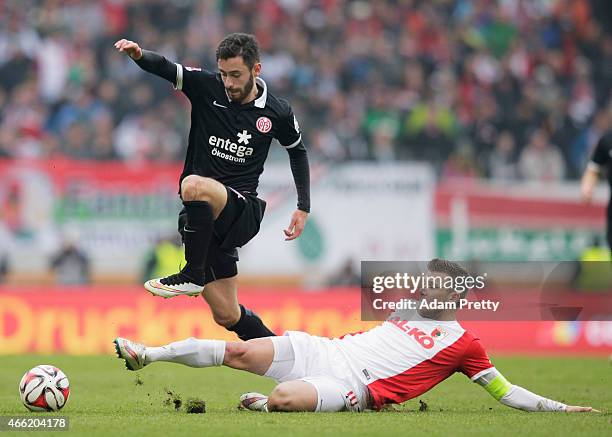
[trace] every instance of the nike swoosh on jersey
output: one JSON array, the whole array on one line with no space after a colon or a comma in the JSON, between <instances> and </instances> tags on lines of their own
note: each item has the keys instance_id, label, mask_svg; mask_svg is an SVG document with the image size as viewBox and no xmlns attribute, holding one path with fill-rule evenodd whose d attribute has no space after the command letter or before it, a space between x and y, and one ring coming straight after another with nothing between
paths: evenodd
<instances>
[{"instance_id":1,"label":"nike swoosh on jersey","mask_svg":"<svg viewBox=\"0 0 612 437\"><path fill-rule=\"evenodd\" d=\"M219 107L228 109L226 108L228 107L220 104L219 104L215 99L213 102L213 105Z\"/></svg>"}]
</instances>

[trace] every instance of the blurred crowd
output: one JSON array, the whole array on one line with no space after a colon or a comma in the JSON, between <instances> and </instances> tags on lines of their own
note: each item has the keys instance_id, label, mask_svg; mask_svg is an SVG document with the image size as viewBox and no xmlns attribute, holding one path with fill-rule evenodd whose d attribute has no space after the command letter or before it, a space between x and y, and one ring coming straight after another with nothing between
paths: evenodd
<instances>
[{"instance_id":1,"label":"blurred crowd","mask_svg":"<svg viewBox=\"0 0 612 437\"><path fill-rule=\"evenodd\" d=\"M310 0L244 0L222 1L171 0L6 0L0 1L0 156L31 157L68 156L77 159L144 161L148 160L183 161L190 121L188 101L164 81L141 71L130 59L114 50L113 43L124 36L185 65L216 69L214 54L217 43L229 32L254 32L262 48L263 77L273 92L291 101L313 159L330 162L354 159L431 161L443 177L487 177L506 180L558 180L579 176L597 139L612 122L612 5L606 0L384 0L368 1Z\"/></svg>"}]
</instances>

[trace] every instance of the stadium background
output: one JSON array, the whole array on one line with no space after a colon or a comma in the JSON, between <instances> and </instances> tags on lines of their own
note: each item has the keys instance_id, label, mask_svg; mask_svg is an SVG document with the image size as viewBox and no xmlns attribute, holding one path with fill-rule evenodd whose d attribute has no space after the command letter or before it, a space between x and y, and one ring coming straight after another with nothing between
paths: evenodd
<instances>
[{"instance_id":1,"label":"stadium background","mask_svg":"<svg viewBox=\"0 0 612 437\"><path fill-rule=\"evenodd\" d=\"M275 93L293 103L312 162L313 209L305 234L294 243L284 243L282 232L296 203L286 153L276 147L272 152L262 179L261 196L269 201L261 234L241 252L241 301L255 308L274 329L304 329L319 335L337 335L368 325L358 320L359 260L426 259L435 255L454 259L577 261L593 245L603 244L605 187L599 186L593 204L580 203L578 179L602 130L609 128L612 120L612 8L606 0L461 1L0 1L0 354L40 353L97 354L110 352L109 339L121 333L154 344L189 335L231 338L231 335L215 325L203 301L183 300L159 301L141 290L141 279L158 268L174 268L178 265L170 240L176 238L177 187L190 119L187 99L172 90L168 83L146 74L112 47L123 36L184 64L215 69L214 46L228 31L251 31L261 41L263 77ZM612 347L612 324L608 322L471 323L492 353L608 354ZM154 249L177 262L168 267L149 262Z\"/></svg>"}]
</instances>

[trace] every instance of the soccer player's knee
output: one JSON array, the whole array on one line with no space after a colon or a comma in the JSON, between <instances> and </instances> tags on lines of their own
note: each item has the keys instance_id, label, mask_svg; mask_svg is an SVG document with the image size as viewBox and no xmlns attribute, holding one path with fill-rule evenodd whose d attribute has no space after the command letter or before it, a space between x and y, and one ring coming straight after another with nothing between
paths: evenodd
<instances>
[{"instance_id":1,"label":"soccer player's knee","mask_svg":"<svg viewBox=\"0 0 612 437\"><path fill-rule=\"evenodd\" d=\"M251 346L248 342L227 342L225 348L225 362L235 368L240 369L246 368L249 363L248 362L249 350Z\"/></svg>"},{"instance_id":2,"label":"soccer player's knee","mask_svg":"<svg viewBox=\"0 0 612 437\"><path fill-rule=\"evenodd\" d=\"M293 411L295 406L294 403L294 395L293 390L290 389L287 384L281 383L274 388L270 394L268 400L268 408L272 411Z\"/></svg>"},{"instance_id":3,"label":"soccer player's knee","mask_svg":"<svg viewBox=\"0 0 612 437\"><path fill-rule=\"evenodd\" d=\"M182 180L181 185L181 196L184 201L188 201L195 200L197 195L197 182L199 177L195 175L189 175Z\"/></svg>"},{"instance_id":4,"label":"soccer player's knee","mask_svg":"<svg viewBox=\"0 0 612 437\"><path fill-rule=\"evenodd\" d=\"M195 175L189 175L182 180L181 185L181 196L184 201L204 200L203 201L209 200L213 182L211 179Z\"/></svg>"}]
</instances>

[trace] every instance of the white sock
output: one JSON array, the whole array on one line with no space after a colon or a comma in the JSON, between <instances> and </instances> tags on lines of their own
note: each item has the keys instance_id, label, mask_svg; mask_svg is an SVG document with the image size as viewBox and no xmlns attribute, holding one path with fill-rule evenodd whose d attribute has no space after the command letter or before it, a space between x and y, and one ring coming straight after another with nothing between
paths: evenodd
<instances>
[{"instance_id":1,"label":"white sock","mask_svg":"<svg viewBox=\"0 0 612 437\"><path fill-rule=\"evenodd\" d=\"M164 346L158 347L146 347L145 352L145 364L157 361L164 361L178 363L193 367L203 367L220 366L223 364L226 342L219 340L201 340L192 337L181 341L174 342Z\"/></svg>"}]
</instances>

